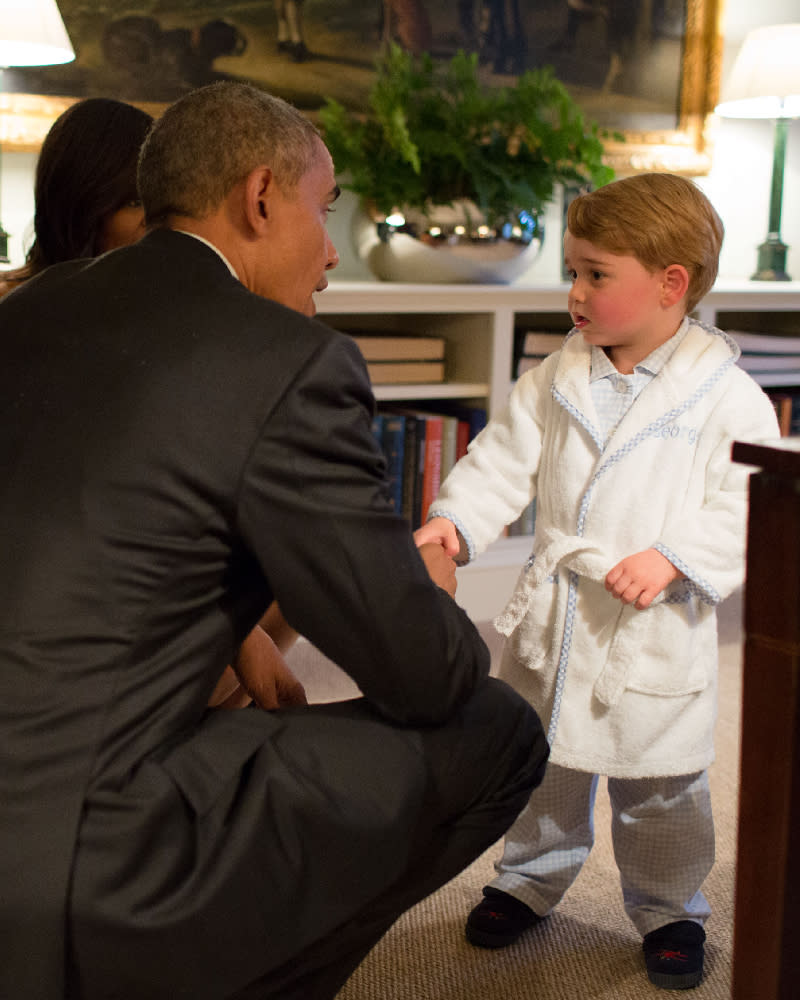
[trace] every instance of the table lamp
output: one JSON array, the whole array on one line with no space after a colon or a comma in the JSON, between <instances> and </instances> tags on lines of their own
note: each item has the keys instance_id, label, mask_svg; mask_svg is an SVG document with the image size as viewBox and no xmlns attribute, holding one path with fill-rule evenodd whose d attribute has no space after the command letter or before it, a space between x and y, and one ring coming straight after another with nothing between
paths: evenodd
<instances>
[{"instance_id":1,"label":"table lamp","mask_svg":"<svg viewBox=\"0 0 800 1000\"><path fill-rule=\"evenodd\" d=\"M800 24L783 24L754 29L745 38L723 92L723 100L715 109L717 114L724 117L774 119L775 125L772 179L767 239L758 248L757 272L751 276L755 280L791 280L786 271L787 246L781 240L780 230L785 158L789 119L800 117Z\"/></svg>"},{"instance_id":2,"label":"table lamp","mask_svg":"<svg viewBox=\"0 0 800 1000\"><path fill-rule=\"evenodd\" d=\"M3 68L22 66L40 66L64 63L75 59L75 54L55 0L0 0L0 81ZM8 235L0 222L0 262L8 263Z\"/></svg>"}]
</instances>

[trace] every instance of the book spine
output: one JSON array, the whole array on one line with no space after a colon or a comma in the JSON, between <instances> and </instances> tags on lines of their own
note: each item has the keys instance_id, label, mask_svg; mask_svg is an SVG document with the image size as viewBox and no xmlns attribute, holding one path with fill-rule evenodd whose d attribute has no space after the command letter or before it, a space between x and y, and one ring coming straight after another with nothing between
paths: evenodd
<instances>
[{"instance_id":1,"label":"book spine","mask_svg":"<svg viewBox=\"0 0 800 1000\"><path fill-rule=\"evenodd\" d=\"M424 337L417 336L367 335L352 333L352 337L367 362L395 361L445 360L445 342L443 338Z\"/></svg>"},{"instance_id":2,"label":"book spine","mask_svg":"<svg viewBox=\"0 0 800 1000\"><path fill-rule=\"evenodd\" d=\"M458 422L456 445L456 461L460 460L467 452L467 448L470 438L470 428L469 421L459 417Z\"/></svg>"},{"instance_id":3,"label":"book spine","mask_svg":"<svg viewBox=\"0 0 800 1000\"><path fill-rule=\"evenodd\" d=\"M780 432L782 436L789 436L791 432L792 402L792 397L788 395L781 397L778 408L777 408Z\"/></svg>"},{"instance_id":4,"label":"book spine","mask_svg":"<svg viewBox=\"0 0 800 1000\"><path fill-rule=\"evenodd\" d=\"M419 459L418 418L412 414L406 414L404 418L405 422L403 472L402 489L401 513L412 526L416 526L414 510L415 510L415 492Z\"/></svg>"},{"instance_id":5,"label":"book spine","mask_svg":"<svg viewBox=\"0 0 800 1000\"><path fill-rule=\"evenodd\" d=\"M566 332L527 331L522 333L521 337L517 338L517 355L548 355L560 349L566 336Z\"/></svg>"},{"instance_id":6,"label":"book spine","mask_svg":"<svg viewBox=\"0 0 800 1000\"><path fill-rule=\"evenodd\" d=\"M424 412L456 417L467 422L468 426L466 444L486 426L487 418L487 410L483 407L462 403L447 399L438 399L426 402Z\"/></svg>"},{"instance_id":7,"label":"book spine","mask_svg":"<svg viewBox=\"0 0 800 1000\"><path fill-rule=\"evenodd\" d=\"M417 415L417 463L414 480L412 527L415 529L423 523L422 505L423 501L423 485L426 459L427 439L427 421L423 415Z\"/></svg>"},{"instance_id":8,"label":"book spine","mask_svg":"<svg viewBox=\"0 0 800 1000\"><path fill-rule=\"evenodd\" d=\"M478 435L485 427L487 423L487 412L485 408L479 407L472 407L470 413L470 441Z\"/></svg>"},{"instance_id":9,"label":"book spine","mask_svg":"<svg viewBox=\"0 0 800 1000\"><path fill-rule=\"evenodd\" d=\"M436 361L402 361L396 362L386 361L366 362L368 374L373 385L397 384L435 383L444 381L445 370L444 362Z\"/></svg>"},{"instance_id":10,"label":"book spine","mask_svg":"<svg viewBox=\"0 0 800 1000\"><path fill-rule=\"evenodd\" d=\"M373 417L371 424L371 429L377 443L382 447L382 443L384 422L384 415L378 411Z\"/></svg>"},{"instance_id":11,"label":"book spine","mask_svg":"<svg viewBox=\"0 0 800 1000\"><path fill-rule=\"evenodd\" d=\"M800 436L800 392L791 397L791 410L789 430L789 435L794 436Z\"/></svg>"},{"instance_id":12,"label":"book spine","mask_svg":"<svg viewBox=\"0 0 800 1000\"><path fill-rule=\"evenodd\" d=\"M425 415L426 430L425 439L425 457L422 490L422 502L420 520L420 524L424 523L429 508L439 491L441 479L442 435L443 417L432 415Z\"/></svg>"},{"instance_id":13,"label":"book spine","mask_svg":"<svg viewBox=\"0 0 800 1000\"><path fill-rule=\"evenodd\" d=\"M442 416L442 438L440 472L440 484L443 483L456 461L457 445L458 419L453 416Z\"/></svg>"},{"instance_id":14,"label":"book spine","mask_svg":"<svg viewBox=\"0 0 800 1000\"><path fill-rule=\"evenodd\" d=\"M727 334L736 341L742 351L758 354L771 353L784 354L800 354L800 336L788 334L764 334L753 332L728 329Z\"/></svg>"},{"instance_id":15,"label":"book spine","mask_svg":"<svg viewBox=\"0 0 800 1000\"><path fill-rule=\"evenodd\" d=\"M382 444L387 462L387 476L395 512L401 515L403 504L403 477L405 421L403 415L393 414L386 414L383 419Z\"/></svg>"}]
</instances>

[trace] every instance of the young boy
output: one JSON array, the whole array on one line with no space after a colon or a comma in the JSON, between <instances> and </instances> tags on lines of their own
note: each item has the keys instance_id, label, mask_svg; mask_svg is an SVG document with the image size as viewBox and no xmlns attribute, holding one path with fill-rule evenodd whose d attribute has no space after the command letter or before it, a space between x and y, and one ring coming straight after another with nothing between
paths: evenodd
<instances>
[{"instance_id":1,"label":"young boy","mask_svg":"<svg viewBox=\"0 0 800 1000\"><path fill-rule=\"evenodd\" d=\"M530 700L548 726L551 755L545 779L508 833L495 878L467 919L467 939L483 947L505 947L549 913L574 881L593 844L593 803L599 775L608 776L614 846L626 912L642 936L648 979L666 989L692 988L701 981L708 904L700 889L714 861L714 834L706 769L713 759L717 658L716 606L743 580L748 472L729 458L733 439L777 438L779 432L771 402L736 362L740 350L723 332L696 323L688 316L715 281L724 226L712 206L691 180L655 172L624 179L577 198L570 206L563 250L572 282L567 302L574 325L561 350L519 378L504 412L490 422L447 478L416 541L439 541L451 555L471 560L537 497L533 551L496 626L507 637L500 675Z\"/></svg>"}]
</instances>

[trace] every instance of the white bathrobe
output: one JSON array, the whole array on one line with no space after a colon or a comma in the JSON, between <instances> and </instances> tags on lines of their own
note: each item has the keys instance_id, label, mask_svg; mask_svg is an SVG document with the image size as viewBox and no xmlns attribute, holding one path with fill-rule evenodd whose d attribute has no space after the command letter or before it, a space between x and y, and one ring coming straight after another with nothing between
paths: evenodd
<instances>
[{"instance_id":1,"label":"white bathrobe","mask_svg":"<svg viewBox=\"0 0 800 1000\"><path fill-rule=\"evenodd\" d=\"M513 597L495 624L508 638L500 675L526 697L550 726L551 761L566 767L623 778L681 775L705 769L712 762L717 680L716 605L743 581L749 468L730 461L733 440L775 439L780 434L772 403L758 385L736 365L739 347L723 333L694 322L662 370L644 389L603 446L590 388L590 345L574 330L560 351L518 379L505 411L485 428L447 478L428 515L449 517L463 534L471 558L483 550L536 496L536 518L532 555L521 574ZM659 550L683 572L645 611L623 604L604 589L605 576L622 558L651 547Z\"/></svg>"}]
</instances>

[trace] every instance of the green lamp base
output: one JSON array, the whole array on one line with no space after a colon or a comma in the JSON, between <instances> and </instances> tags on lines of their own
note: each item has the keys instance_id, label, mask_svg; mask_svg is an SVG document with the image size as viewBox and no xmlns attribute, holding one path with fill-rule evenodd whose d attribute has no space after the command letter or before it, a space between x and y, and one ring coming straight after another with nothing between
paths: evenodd
<instances>
[{"instance_id":1,"label":"green lamp base","mask_svg":"<svg viewBox=\"0 0 800 1000\"><path fill-rule=\"evenodd\" d=\"M752 276L752 280L775 281L791 281L790 277L786 271L786 256L788 248L779 238L768 237L766 241L758 247L757 270Z\"/></svg>"},{"instance_id":2,"label":"green lamp base","mask_svg":"<svg viewBox=\"0 0 800 1000\"><path fill-rule=\"evenodd\" d=\"M8 240L9 236L0 223L0 263L4 264L10 262L10 259L8 255Z\"/></svg>"}]
</instances>

